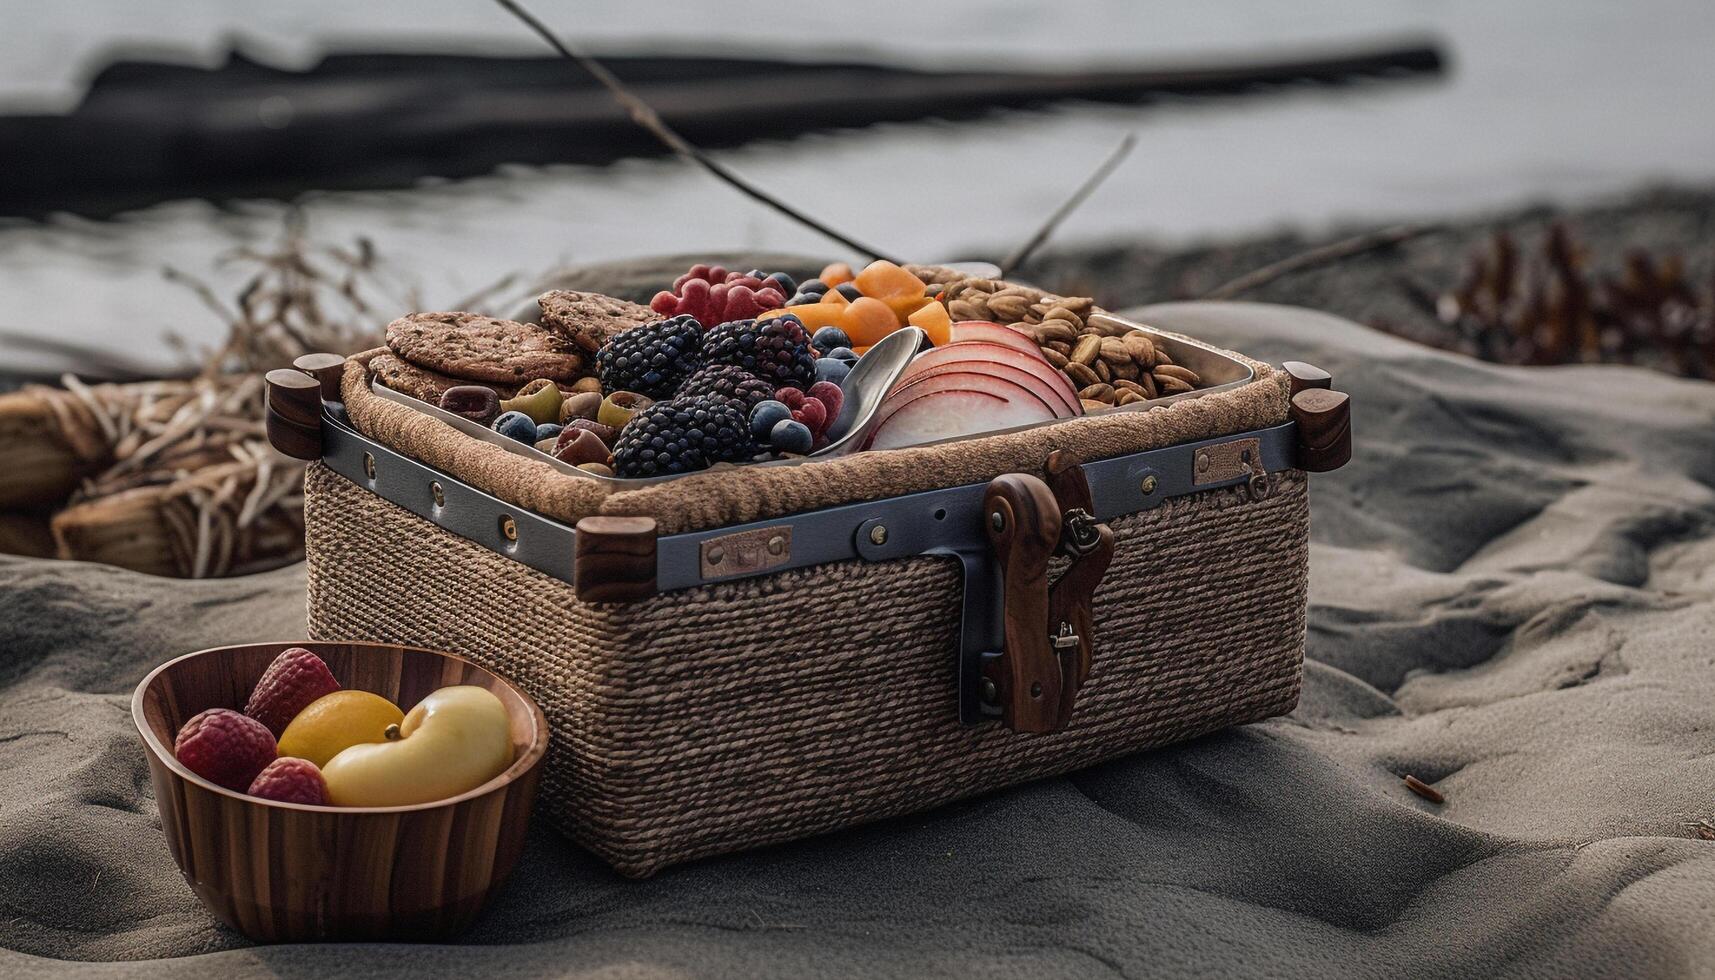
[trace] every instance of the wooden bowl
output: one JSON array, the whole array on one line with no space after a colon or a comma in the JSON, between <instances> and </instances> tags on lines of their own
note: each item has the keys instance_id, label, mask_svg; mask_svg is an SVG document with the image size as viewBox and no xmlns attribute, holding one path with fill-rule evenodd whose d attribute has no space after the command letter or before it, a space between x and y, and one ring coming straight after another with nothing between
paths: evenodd
<instances>
[{"instance_id":1,"label":"wooden bowl","mask_svg":"<svg viewBox=\"0 0 1715 980\"><path fill-rule=\"evenodd\" d=\"M546 718L532 699L504 679L458 656L388 644L303 642L230 646L190 653L156 668L140 683L132 700L133 718L146 749L163 831L176 864L201 901L229 926L261 942L443 938L471 925L521 853L548 735ZM242 708L263 671L279 653L296 645L320 655L343 687L381 694L407 710L432 691L450 685L477 685L496 693L510 711L515 761L505 772L475 789L446 800L412 806L367 808L312 806L263 800L222 788L192 773L175 759L171 746L182 723L208 707Z\"/></svg>"}]
</instances>

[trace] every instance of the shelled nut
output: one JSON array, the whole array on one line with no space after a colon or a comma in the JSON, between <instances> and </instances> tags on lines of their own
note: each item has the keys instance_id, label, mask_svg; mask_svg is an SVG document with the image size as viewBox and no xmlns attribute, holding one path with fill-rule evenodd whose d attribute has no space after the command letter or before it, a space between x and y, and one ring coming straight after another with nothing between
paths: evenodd
<instances>
[{"instance_id":1,"label":"shelled nut","mask_svg":"<svg viewBox=\"0 0 1715 980\"><path fill-rule=\"evenodd\" d=\"M1071 360L1064 370L1068 377L1073 381L1075 386L1081 389L1096 384L1101 383L1101 379L1088 366Z\"/></svg>"},{"instance_id":2,"label":"shelled nut","mask_svg":"<svg viewBox=\"0 0 1715 980\"><path fill-rule=\"evenodd\" d=\"M949 273L944 283L937 283L955 320L986 320L1015 325L1029 332L1046 359L1068 377L1089 411L1193 391L1203 383L1194 371L1181 367L1147 335L1114 318L1100 315L1089 322L1096 308L1094 298L1060 296L1017 284L982 278L960 278Z\"/></svg>"},{"instance_id":3,"label":"shelled nut","mask_svg":"<svg viewBox=\"0 0 1715 980\"><path fill-rule=\"evenodd\" d=\"M1152 373L1159 379L1163 376L1177 379L1189 385L1194 386L1200 382L1199 376L1188 369L1170 364L1162 364L1155 367Z\"/></svg>"}]
</instances>

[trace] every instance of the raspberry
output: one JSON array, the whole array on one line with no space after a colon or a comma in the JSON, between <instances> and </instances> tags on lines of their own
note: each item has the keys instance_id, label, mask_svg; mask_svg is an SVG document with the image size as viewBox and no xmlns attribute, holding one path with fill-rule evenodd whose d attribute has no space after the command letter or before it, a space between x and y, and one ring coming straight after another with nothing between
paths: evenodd
<instances>
[{"instance_id":1,"label":"raspberry","mask_svg":"<svg viewBox=\"0 0 1715 980\"><path fill-rule=\"evenodd\" d=\"M793 412L793 418L801 422L807 426L818 440L825 432L830 420L824 403L814 398L808 398L802 407Z\"/></svg>"},{"instance_id":2,"label":"raspberry","mask_svg":"<svg viewBox=\"0 0 1715 980\"><path fill-rule=\"evenodd\" d=\"M838 418L843 402L843 390L836 383L824 381L815 383L809 388L807 393L809 397L821 401L825 407L830 422Z\"/></svg>"},{"instance_id":3,"label":"raspberry","mask_svg":"<svg viewBox=\"0 0 1715 980\"><path fill-rule=\"evenodd\" d=\"M691 315L706 329L728 321L753 318L761 313L784 307L787 299L782 282L754 273L730 272L723 267L698 264L674 281L672 289L657 293L650 303L651 309L665 317Z\"/></svg>"},{"instance_id":4,"label":"raspberry","mask_svg":"<svg viewBox=\"0 0 1715 980\"><path fill-rule=\"evenodd\" d=\"M283 802L316 805L327 805L326 785L320 770L310 761L297 758L279 758L265 766L249 785L248 794L255 797Z\"/></svg>"},{"instance_id":5,"label":"raspberry","mask_svg":"<svg viewBox=\"0 0 1715 980\"><path fill-rule=\"evenodd\" d=\"M322 659L306 649L295 647L280 653L265 671L253 690L243 713L262 723L276 739L298 712L317 699L341 688Z\"/></svg>"},{"instance_id":6,"label":"raspberry","mask_svg":"<svg viewBox=\"0 0 1715 980\"><path fill-rule=\"evenodd\" d=\"M260 721L230 709L215 708L202 711L185 723L175 738L174 753L177 759L194 773L222 787L243 792L260 771L275 759L277 750L274 736Z\"/></svg>"}]
</instances>

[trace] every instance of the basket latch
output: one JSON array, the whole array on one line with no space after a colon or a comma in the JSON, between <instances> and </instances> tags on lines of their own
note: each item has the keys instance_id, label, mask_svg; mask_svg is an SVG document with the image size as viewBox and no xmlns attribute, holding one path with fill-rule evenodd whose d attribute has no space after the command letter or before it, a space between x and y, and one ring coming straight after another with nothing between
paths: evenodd
<instances>
[{"instance_id":1,"label":"basket latch","mask_svg":"<svg viewBox=\"0 0 1715 980\"><path fill-rule=\"evenodd\" d=\"M998 707L1002 722L1015 731L1052 732L1069 722L1079 688L1088 677L1092 659L1092 600L1111 560L1114 546L1112 529L1095 520L1089 486L1083 470L1069 454L1056 451L1047 461L1048 482L1028 474L1006 474L991 481L985 494L983 511L989 543L1001 573L1004 648L983 658L981 699L989 710ZM1069 560L1065 571L1050 584L1050 561L1057 553Z\"/></svg>"}]
</instances>

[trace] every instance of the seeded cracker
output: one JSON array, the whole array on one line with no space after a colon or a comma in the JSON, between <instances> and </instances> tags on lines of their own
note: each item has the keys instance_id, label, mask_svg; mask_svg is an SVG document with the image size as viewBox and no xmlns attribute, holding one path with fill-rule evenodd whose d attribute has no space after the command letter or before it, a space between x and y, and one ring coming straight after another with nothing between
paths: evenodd
<instances>
[{"instance_id":1,"label":"seeded cracker","mask_svg":"<svg viewBox=\"0 0 1715 980\"><path fill-rule=\"evenodd\" d=\"M494 384L521 385L538 377L567 382L580 375L584 361L577 348L559 334L540 326L467 313L417 313L393 321L387 328L387 346L402 360L437 373Z\"/></svg>"}]
</instances>

